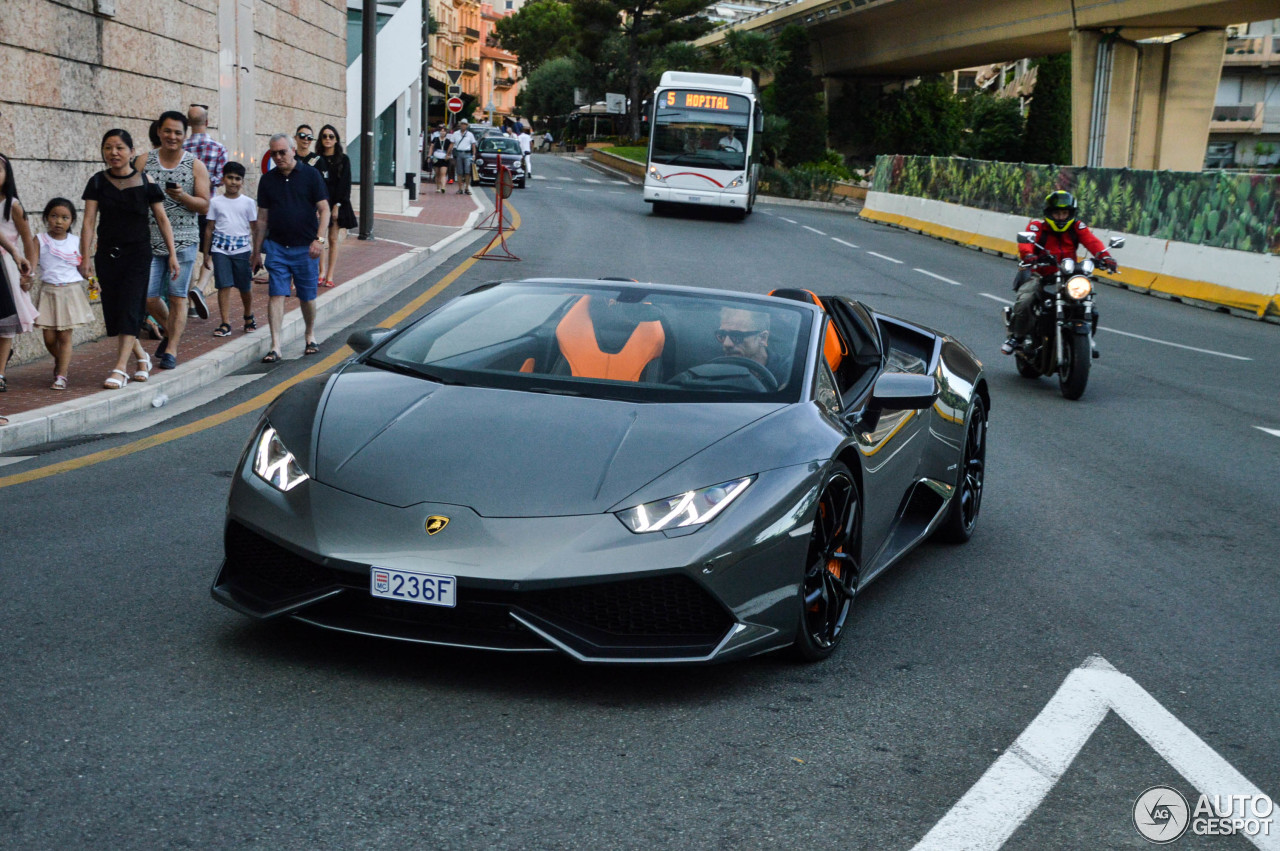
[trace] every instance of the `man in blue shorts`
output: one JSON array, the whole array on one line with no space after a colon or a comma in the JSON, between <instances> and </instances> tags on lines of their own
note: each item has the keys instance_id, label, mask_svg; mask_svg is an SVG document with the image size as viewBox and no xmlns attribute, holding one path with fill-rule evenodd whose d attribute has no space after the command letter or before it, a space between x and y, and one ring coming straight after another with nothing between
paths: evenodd
<instances>
[{"instance_id":1,"label":"man in blue shorts","mask_svg":"<svg viewBox=\"0 0 1280 851\"><path fill-rule=\"evenodd\" d=\"M269 154L276 167L261 178L258 191L258 216L255 229L251 264L255 269L260 262L264 239L268 243L269 303L268 314L272 348L263 359L263 363L274 363L281 358L280 336L284 310L284 300L289 294L291 281L298 296L305 325L305 355L317 354L319 350L314 338L315 301L318 289L318 260L324 250L330 215L326 186L318 170L308 167L299 167L293 142L287 134L279 133L272 136L269 143Z\"/></svg>"}]
</instances>

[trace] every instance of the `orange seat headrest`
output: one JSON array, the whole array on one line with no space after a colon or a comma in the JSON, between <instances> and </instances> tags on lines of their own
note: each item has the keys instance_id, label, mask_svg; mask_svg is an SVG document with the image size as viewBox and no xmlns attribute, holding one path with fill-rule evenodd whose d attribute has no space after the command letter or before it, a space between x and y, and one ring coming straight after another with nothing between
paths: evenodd
<instances>
[{"instance_id":1,"label":"orange seat headrest","mask_svg":"<svg viewBox=\"0 0 1280 851\"><path fill-rule=\"evenodd\" d=\"M556 328L557 342L573 376L638 382L647 366L661 355L665 344L665 335L660 320L636 320L624 314L635 311L610 311L615 305L604 303L593 305L597 297L583 296L566 314ZM622 323L621 332L627 335L624 343L615 351L609 351L601 343L601 331L608 330L615 337L620 327L599 328L593 313L600 317L602 326L606 323ZM612 317L611 313L620 313L625 315Z\"/></svg>"},{"instance_id":2,"label":"orange seat headrest","mask_svg":"<svg viewBox=\"0 0 1280 851\"><path fill-rule=\"evenodd\" d=\"M848 353L848 349L836 328L834 322L829 317L824 342L824 355L833 372L837 371L844 358ZM815 304L825 311L825 307L818 296L810 290L802 289L782 288L771 291L768 295L783 298Z\"/></svg>"}]
</instances>

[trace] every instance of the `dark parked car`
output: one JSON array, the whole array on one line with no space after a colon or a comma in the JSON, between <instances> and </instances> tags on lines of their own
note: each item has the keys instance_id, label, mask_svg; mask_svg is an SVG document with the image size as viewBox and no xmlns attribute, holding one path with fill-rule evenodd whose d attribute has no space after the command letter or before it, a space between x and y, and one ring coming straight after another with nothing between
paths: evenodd
<instances>
[{"instance_id":1,"label":"dark parked car","mask_svg":"<svg viewBox=\"0 0 1280 851\"><path fill-rule=\"evenodd\" d=\"M588 662L706 662L748 657L789 645L804 660L825 658L849 631L852 603L870 581L932 535L963 543L975 530L983 492L989 394L980 362L956 339L845 298L791 290L764 295L630 282L537 279L484 285L402 329L358 332L348 342L359 353L336 369L286 390L265 412L236 468L226 513L225 558L211 589L215 599L253 618L291 618L328 629L416 642L517 652L557 652Z\"/></svg>"},{"instance_id":2,"label":"dark parked car","mask_svg":"<svg viewBox=\"0 0 1280 851\"><path fill-rule=\"evenodd\" d=\"M479 156L479 178L481 183L491 183L496 182L499 161L512 172L512 176L517 187L524 188L526 184L526 178L523 166L523 158L519 143L516 139L503 136L488 136L478 142Z\"/></svg>"}]
</instances>

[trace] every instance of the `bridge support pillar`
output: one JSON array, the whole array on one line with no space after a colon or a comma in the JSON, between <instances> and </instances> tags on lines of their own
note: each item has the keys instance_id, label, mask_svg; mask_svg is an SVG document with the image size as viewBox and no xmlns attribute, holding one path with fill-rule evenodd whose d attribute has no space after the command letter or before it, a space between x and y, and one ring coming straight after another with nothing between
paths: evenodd
<instances>
[{"instance_id":1,"label":"bridge support pillar","mask_svg":"<svg viewBox=\"0 0 1280 851\"><path fill-rule=\"evenodd\" d=\"M1080 30L1072 31L1072 94L1073 164L1104 167L1201 171L1208 139L1208 129L1219 80L1225 46L1224 30L1203 30L1170 43L1137 43L1123 40L1108 32Z\"/></svg>"}]
</instances>

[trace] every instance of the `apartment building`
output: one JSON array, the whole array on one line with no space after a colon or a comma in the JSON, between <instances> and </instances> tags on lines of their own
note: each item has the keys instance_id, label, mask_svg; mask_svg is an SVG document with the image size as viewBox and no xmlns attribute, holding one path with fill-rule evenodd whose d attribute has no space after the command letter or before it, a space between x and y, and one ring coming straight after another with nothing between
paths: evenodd
<instances>
[{"instance_id":1,"label":"apartment building","mask_svg":"<svg viewBox=\"0 0 1280 851\"><path fill-rule=\"evenodd\" d=\"M1227 40L1224 60L1211 123L1205 162L1205 168L1270 168L1280 165L1280 18L1233 27Z\"/></svg>"}]
</instances>

